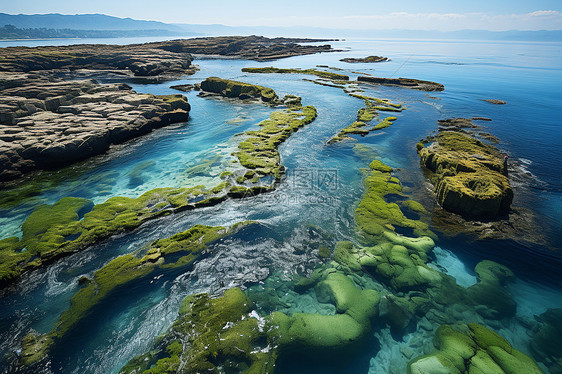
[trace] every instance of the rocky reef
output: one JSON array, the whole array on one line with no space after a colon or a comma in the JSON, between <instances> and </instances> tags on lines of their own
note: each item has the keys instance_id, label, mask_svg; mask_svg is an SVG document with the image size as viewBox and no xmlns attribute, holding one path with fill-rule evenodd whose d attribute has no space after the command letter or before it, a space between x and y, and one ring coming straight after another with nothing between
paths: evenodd
<instances>
[{"instance_id":1,"label":"rocky reef","mask_svg":"<svg viewBox=\"0 0 562 374\"><path fill-rule=\"evenodd\" d=\"M170 124L188 121L190 107L185 96L179 95L158 96L146 94L138 94L125 84L99 84L92 80L64 81L46 74L28 73L0 73L0 183L20 178L25 173L33 170L58 168L107 151L111 144L117 144L159 128Z\"/></svg>"},{"instance_id":2,"label":"rocky reef","mask_svg":"<svg viewBox=\"0 0 562 374\"><path fill-rule=\"evenodd\" d=\"M377 124L368 128L369 124L373 119L377 118L380 111L391 112L401 112L403 109L401 104L392 103L388 100L365 96L352 93L349 93L350 96L358 98L364 101L365 105L366 106L358 110L356 121L343 129L327 142L331 144L350 138L349 134L357 134L363 136L367 135L372 131L380 130L391 126L398 117L387 117Z\"/></svg>"},{"instance_id":3,"label":"rocky reef","mask_svg":"<svg viewBox=\"0 0 562 374\"><path fill-rule=\"evenodd\" d=\"M158 271L162 273L171 269L186 269L196 260L209 245L219 239L234 233L249 222L234 225L229 228L197 225L186 231L165 239L154 241L147 250L118 257L94 273L93 279L85 279L83 287L70 299L70 306L60 317L53 330L47 334L41 335L32 332L23 339L22 346L21 362L23 366L29 366L45 359L48 355L50 348L81 320L86 316L117 289L124 287L132 281L138 281L146 278Z\"/></svg>"},{"instance_id":4,"label":"rocky reef","mask_svg":"<svg viewBox=\"0 0 562 374\"><path fill-rule=\"evenodd\" d=\"M224 79L216 77L209 77L202 82L200 86L203 93L211 93L230 98L236 98L244 100L247 99L254 99L275 105L281 104L275 91L270 88L257 85L254 85L242 82Z\"/></svg>"},{"instance_id":5,"label":"rocky reef","mask_svg":"<svg viewBox=\"0 0 562 374\"><path fill-rule=\"evenodd\" d=\"M386 57L378 56L366 56L368 57L360 58L346 58L340 59L340 61L350 63L373 63L389 61L390 60Z\"/></svg>"},{"instance_id":6,"label":"rocky reef","mask_svg":"<svg viewBox=\"0 0 562 374\"><path fill-rule=\"evenodd\" d=\"M413 208L422 214L423 210L413 200L406 200L395 207L380 201L389 192L400 193L399 181L390 175L392 169L376 159L371 164L371 174L366 177L366 192L357 210L360 214L373 202L382 205L370 210L369 216L357 220L359 232L367 226L376 227L376 235L363 236L365 247L349 242L337 242L332 256L307 276L296 276L291 282L283 281L283 287L271 277L244 292L237 288L228 289L223 296L213 298L207 294L198 294L186 297L180 309L178 319L166 333L159 337L148 352L134 358L122 369L120 373L203 372L273 373L278 367L299 358L322 365L335 361L326 357L344 358L363 354L371 335L388 327L398 335L416 326L429 333L437 326L447 324L437 329L435 342L439 350L427 356L414 357L424 354L425 348L419 345L404 349L412 359L409 368L411 373L439 372L432 369L447 368L443 372L469 372L457 365L469 359L471 365L488 373L485 369L499 367L507 373L514 372L512 367L521 367L541 374L540 369L532 359L518 351L503 339L480 324L461 325L456 322L468 318L462 313L470 313L470 318L480 323L498 321L514 317L516 306L507 287L514 277L509 269L491 261L482 261L476 265L477 283L467 288L458 285L452 277L434 268L431 263L431 252L434 247L433 235L422 222L405 218L401 210ZM394 229L405 222L418 228L418 236L404 236ZM299 300L306 300L308 307L303 311Z\"/></svg>"},{"instance_id":7,"label":"rocky reef","mask_svg":"<svg viewBox=\"0 0 562 374\"><path fill-rule=\"evenodd\" d=\"M457 131L439 131L437 136L426 139L418 144L417 148L421 159L421 164L431 172L429 177L435 187L436 199L443 209L468 217L495 217L509 210L513 199L513 192L504 170L503 157L495 147L485 143L468 134Z\"/></svg>"},{"instance_id":8,"label":"rocky reef","mask_svg":"<svg viewBox=\"0 0 562 374\"><path fill-rule=\"evenodd\" d=\"M425 91L443 91L444 87L442 84L434 82L415 79L403 78L384 78L369 76L359 76L357 79L358 82L381 85L392 86L396 86Z\"/></svg>"},{"instance_id":9,"label":"rocky reef","mask_svg":"<svg viewBox=\"0 0 562 374\"><path fill-rule=\"evenodd\" d=\"M349 76L341 74L329 72L324 71L315 69L297 69L283 68L267 67L259 68L243 68L242 72L254 73L269 74L299 74L314 75L318 77L327 79L335 81L349 81Z\"/></svg>"},{"instance_id":10,"label":"rocky reef","mask_svg":"<svg viewBox=\"0 0 562 374\"><path fill-rule=\"evenodd\" d=\"M94 206L90 200L70 197L63 198L53 205L44 205L37 208L22 225L23 238L13 237L0 240L0 288L13 283L25 272L45 266L57 259L79 251L97 242L116 234L136 228L146 221L177 212L217 204L229 198L241 198L255 195L273 190L284 172L277 147L299 129L316 119L316 110L313 106L302 107L299 97L287 95L284 101L288 108L271 113L270 118L259 123L260 130L245 132L234 155L237 159L240 167L234 172L226 171L221 175L223 182L209 189L199 186L187 188L158 188L151 190L136 198L114 197ZM179 100L182 96L171 95L170 99ZM273 90L267 89L272 93L272 97L278 97Z\"/></svg>"},{"instance_id":11,"label":"rocky reef","mask_svg":"<svg viewBox=\"0 0 562 374\"><path fill-rule=\"evenodd\" d=\"M437 350L428 355L416 358L408 364L408 374L439 373L520 373L539 374L544 373L533 359L512 347L509 342L491 330L477 323L461 324L452 325L442 325L436 331L434 343Z\"/></svg>"}]
</instances>

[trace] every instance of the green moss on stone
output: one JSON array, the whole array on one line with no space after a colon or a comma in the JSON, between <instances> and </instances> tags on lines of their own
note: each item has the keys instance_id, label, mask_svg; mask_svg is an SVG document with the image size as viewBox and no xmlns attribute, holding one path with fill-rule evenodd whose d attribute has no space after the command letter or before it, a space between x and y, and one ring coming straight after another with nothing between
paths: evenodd
<instances>
[{"instance_id":1,"label":"green moss on stone","mask_svg":"<svg viewBox=\"0 0 562 374\"><path fill-rule=\"evenodd\" d=\"M115 291L133 281L145 278L158 269L185 268L191 265L208 245L223 237L230 235L249 222L234 225L229 228L197 225L186 231L177 234L167 239L159 239L152 243L144 255L130 254L118 257L95 272L92 281L80 289L70 300L70 307L62 314L51 332L40 337L30 336L24 339L22 346L22 357L31 357L36 361L47 355L51 345L60 339L81 320L89 314L93 308ZM36 345L30 343L32 339ZM24 363L32 363L28 360Z\"/></svg>"},{"instance_id":2,"label":"green moss on stone","mask_svg":"<svg viewBox=\"0 0 562 374\"><path fill-rule=\"evenodd\" d=\"M431 145L417 148L421 159L422 165L431 171L431 180L435 187L436 198L441 206L446 210L469 217L496 216L501 213L509 210L513 197L513 192L510 186L508 178L503 174L503 158L496 148L468 135L455 131L442 131ZM424 142L429 143L430 139Z\"/></svg>"},{"instance_id":3,"label":"green moss on stone","mask_svg":"<svg viewBox=\"0 0 562 374\"><path fill-rule=\"evenodd\" d=\"M440 326L436 333L434 343L437 349L431 354L413 359L408 365L408 373L412 374L435 373L455 373L472 374L505 373L510 374L523 373L538 374L543 372L532 358L515 349L504 339L492 331L483 326L472 323L468 326L463 324L453 326L445 325Z\"/></svg>"},{"instance_id":4,"label":"green moss on stone","mask_svg":"<svg viewBox=\"0 0 562 374\"><path fill-rule=\"evenodd\" d=\"M201 83L201 90L214 93L231 98L239 98L244 99L249 98L258 99L271 104L276 105L281 103L278 96L273 89L262 86L236 81L224 79L216 77L209 77Z\"/></svg>"}]
</instances>

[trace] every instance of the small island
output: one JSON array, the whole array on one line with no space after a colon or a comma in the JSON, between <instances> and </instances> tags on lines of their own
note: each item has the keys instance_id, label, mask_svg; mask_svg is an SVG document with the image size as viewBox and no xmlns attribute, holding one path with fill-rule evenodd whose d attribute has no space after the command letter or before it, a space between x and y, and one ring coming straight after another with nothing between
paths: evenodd
<instances>
[{"instance_id":1,"label":"small island","mask_svg":"<svg viewBox=\"0 0 562 374\"><path fill-rule=\"evenodd\" d=\"M341 62L354 63L371 63L384 62L389 61L389 58L380 56L366 56L368 57L360 58L346 58L340 59Z\"/></svg>"}]
</instances>

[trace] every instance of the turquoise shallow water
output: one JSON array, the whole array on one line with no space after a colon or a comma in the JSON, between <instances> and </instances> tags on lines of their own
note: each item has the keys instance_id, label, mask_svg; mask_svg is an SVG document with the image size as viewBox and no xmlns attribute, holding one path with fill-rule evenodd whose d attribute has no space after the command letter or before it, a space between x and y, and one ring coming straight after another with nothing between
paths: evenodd
<instances>
[{"instance_id":1,"label":"turquoise shallow water","mask_svg":"<svg viewBox=\"0 0 562 374\"><path fill-rule=\"evenodd\" d=\"M79 276L89 275L111 259L198 224L227 225L251 218L262 224L214 246L211 254L197 262L191 272L165 274L147 284L140 282L108 299L57 346L49 372L78 373L113 373L134 356L148 350L155 337L174 321L181 299L195 292L210 292L217 295L229 287L275 287L285 299L288 312L334 312L329 304L320 304L312 295L297 296L285 286L292 275L309 273L321 262L309 243L331 246L338 240L352 240L354 232L353 211L362 194L362 169L375 157L395 168L407 192L427 206L431 206L431 195L419 166L414 144L437 129L437 119L480 116L493 118L481 126L501 139L499 148L510 154L517 171L515 206L534 211L548 241L559 250L562 239L562 168L560 164L562 140L562 44L495 43L351 40L333 43L335 47L350 51L297 57L269 63L235 60L195 60L200 69L196 74L174 82L132 85L136 91L157 94L177 93L169 85L198 82L211 75L265 85L279 93L302 95L304 105L314 105L318 111L318 120L297 132L279 149L288 173L275 192L251 198L227 201L217 206L178 214L149 222L132 232L114 238L25 277L17 291L0 299L0 355L17 350L17 342L32 328L42 333L50 330L76 290ZM193 92L187 94L192 107L190 122L156 131L144 138L133 140L107 154L61 172L45 173L38 193L8 210L0 211L0 238L18 235L21 223L38 204L53 203L64 196L88 197L98 204L113 196L136 196L157 186L216 185L220 172L232 167L230 154L237 144L236 134L253 128L273 110L266 106L198 97ZM474 265L485 258L510 266L518 280L509 287L518 305L517 317L500 323L488 321L489 326L508 338L516 348L528 353L529 332L524 322L550 308L562 308L562 259L559 251L507 241L474 242L466 238L449 239L441 236L432 266L443 269L465 287L475 283ZM402 103L407 108L390 128L358 140L373 149L371 158L361 158L352 151L353 141L327 147L326 141L354 120L363 103L337 88L320 86L301 80L310 76L242 74L243 66L310 67L325 65L346 69L343 73L355 76L352 70L376 75L433 80L445 84L446 91L428 96L421 92L389 87L364 87L365 94ZM400 337L383 328L374 332L371 342L341 367L280 363L281 373L314 372L368 373L403 372L408 360L399 349L418 340L431 344L431 337L417 328ZM378 64L348 64L337 61L343 57L359 57L371 54L389 56L391 62ZM508 103L503 106L492 105L479 99L502 99ZM4 372L10 372L9 363L0 357ZM319 183L325 176L334 176L333 183Z\"/></svg>"}]
</instances>

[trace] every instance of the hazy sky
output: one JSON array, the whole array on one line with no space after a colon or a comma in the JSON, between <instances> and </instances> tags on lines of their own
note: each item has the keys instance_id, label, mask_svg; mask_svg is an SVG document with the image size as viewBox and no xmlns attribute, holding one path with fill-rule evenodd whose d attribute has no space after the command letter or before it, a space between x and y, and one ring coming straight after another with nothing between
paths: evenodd
<instances>
[{"instance_id":1,"label":"hazy sky","mask_svg":"<svg viewBox=\"0 0 562 374\"><path fill-rule=\"evenodd\" d=\"M556 0L403 0L337 0L310 1L300 0L261 1L251 0L138 0L130 1L116 0L72 1L66 0L0 0L0 12L15 14L56 13L68 14L85 13L101 13L121 17L161 21L169 23L184 23L262 26L309 26L334 28L411 29L435 29L445 31L462 29L519 30L562 29L562 0Z\"/></svg>"}]
</instances>

